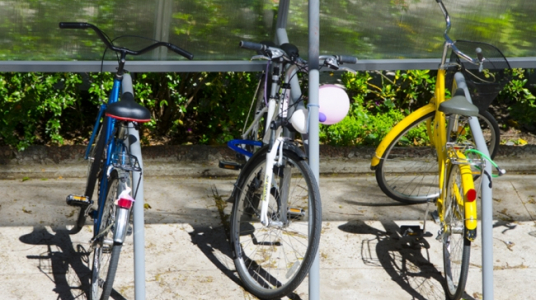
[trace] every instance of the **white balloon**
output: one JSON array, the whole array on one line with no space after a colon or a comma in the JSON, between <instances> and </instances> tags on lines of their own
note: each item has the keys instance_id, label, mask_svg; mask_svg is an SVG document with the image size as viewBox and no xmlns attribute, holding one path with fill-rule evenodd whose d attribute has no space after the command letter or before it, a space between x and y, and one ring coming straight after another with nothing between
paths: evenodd
<instances>
[{"instance_id":1,"label":"white balloon","mask_svg":"<svg viewBox=\"0 0 536 300\"><path fill-rule=\"evenodd\" d=\"M324 114L326 118L324 121L320 120L320 123L327 125L335 124L341 121L347 114L349 110L350 104L349 98L347 94L344 89L338 86L334 85L326 84L319 87L319 113Z\"/></svg>"}]
</instances>

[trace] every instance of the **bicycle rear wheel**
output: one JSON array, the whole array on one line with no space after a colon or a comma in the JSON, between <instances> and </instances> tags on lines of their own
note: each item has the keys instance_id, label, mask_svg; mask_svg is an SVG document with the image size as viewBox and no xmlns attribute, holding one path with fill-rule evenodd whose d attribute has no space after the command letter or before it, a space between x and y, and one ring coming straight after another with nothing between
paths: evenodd
<instances>
[{"instance_id":1,"label":"bicycle rear wheel","mask_svg":"<svg viewBox=\"0 0 536 300\"><path fill-rule=\"evenodd\" d=\"M438 169L437 155L429 140L429 136L427 124L432 124L436 112L431 112L412 123L397 136L386 149L375 171L377 183L383 192L389 197L400 202L411 204L426 202L439 196ZM498 148L500 132L496 120L486 111L478 115L479 121L492 158L496 153ZM468 140L473 141L467 118L460 117L457 134Z\"/></svg>"},{"instance_id":2,"label":"bicycle rear wheel","mask_svg":"<svg viewBox=\"0 0 536 300\"><path fill-rule=\"evenodd\" d=\"M445 289L448 300L456 300L460 299L464 291L467 279L469 264L471 242L466 238L465 215L464 206L459 205L458 200L463 201L464 193L462 185L461 171L459 165L452 165L450 169L447 181L447 189L446 198L443 204L443 215L444 219L443 228L443 248L444 274L446 281Z\"/></svg>"},{"instance_id":3,"label":"bicycle rear wheel","mask_svg":"<svg viewBox=\"0 0 536 300\"><path fill-rule=\"evenodd\" d=\"M116 206L114 203L118 196L119 182L117 171L112 171L110 178L106 198L102 212L102 216L99 231L100 236L95 242L92 270L90 300L104 300L108 299L111 293L121 250L122 244L114 242L113 236L116 212Z\"/></svg>"},{"instance_id":4,"label":"bicycle rear wheel","mask_svg":"<svg viewBox=\"0 0 536 300\"><path fill-rule=\"evenodd\" d=\"M87 174L86 187L84 195L91 201L93 196L98 176L102 168L103 159L105 158L104 150L105 146L105 133L106 131L104 123L99 128L94 140L94 144L92 145L88 154L88 170ZM82 229L85 224L86 220L86 207L80 209L77 220L74 227L71 229L70 234L76 234Z\"/></svg>"},{"instance_id":5,"label":"bicycle rear wheel","mask_svg":"<svg viewBox=\"0 0 536 300\"><path fill-rule=\"evenodd\" d=\"M283 166L274 166L273 180L269 186L270 192L268 214L270 220L282 224L265 226L260 223L260 205L265 173L267 146L257 152L248 162L237 184L231 220L231 242L235 253L234 263L245 288L258 297L265 299L280 298L293 292L307 275L318 250L321 226L321 207L319 190L315 179L307 163L292 151L284 151Z\"/></svg>"}]
</instances>

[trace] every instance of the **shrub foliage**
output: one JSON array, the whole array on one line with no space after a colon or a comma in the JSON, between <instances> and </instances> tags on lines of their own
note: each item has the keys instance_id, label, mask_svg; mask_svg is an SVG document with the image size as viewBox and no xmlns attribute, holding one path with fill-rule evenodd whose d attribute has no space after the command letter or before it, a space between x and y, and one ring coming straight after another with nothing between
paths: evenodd
<instances>
[{"instance_id":1,"label":"shrub foliage","mask_svg":"<svg viewBox=\"0 0 536 300\"><path fill-rule=\"evenodd\" d=\"M133 74L136 99L151 111L154 120L144 127L143 140L145 144L223 144L228 140L239 136L260 78L258 73L228 73L153 73ZM33 144L55 145L70 144L83 144L89 136L100 104L106 101L112 86L112 73L0 73L0 144L22 150ZM415 109L427 103L433 93L435 85L435 71L421 70L408 71L344 73L339 80L346 88L351 100L349 115L338 124L327 126L321 125L321 142L333 145L376 145L398 121ZM534 70L514 69L514 81L505 87L492 107L492 111L507 117L499 119L502 127L513 126L535 132L536 104L535 91L530 82L530 76Z\"/></svg>"}]
</instances>

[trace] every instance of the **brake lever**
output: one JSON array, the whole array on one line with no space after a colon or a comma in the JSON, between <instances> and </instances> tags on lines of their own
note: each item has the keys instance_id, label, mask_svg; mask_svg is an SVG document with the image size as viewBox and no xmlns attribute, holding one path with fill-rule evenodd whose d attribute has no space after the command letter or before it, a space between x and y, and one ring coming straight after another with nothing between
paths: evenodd
<instances>
[{"instance_id":1,"label":"brake lever","mask_svg":"<svg viewBox=\"0 0 536 300\"><path fill-rule=\"evenodd\" d=\"M340 68L338 63L335 57L327 57L324 61L324 65L333 70L339 70Z\"/></svg>"},{"instance_id":2,"label":"brake lever","mask_svg":"<svg viewBox=\"0 0 536 300\"><path fill-rule=\"evenodd\" d=\"M254 55L256 56L252 56L250 60L271 60L268 56L262 55Z\"/></svg>"}]
</instances>

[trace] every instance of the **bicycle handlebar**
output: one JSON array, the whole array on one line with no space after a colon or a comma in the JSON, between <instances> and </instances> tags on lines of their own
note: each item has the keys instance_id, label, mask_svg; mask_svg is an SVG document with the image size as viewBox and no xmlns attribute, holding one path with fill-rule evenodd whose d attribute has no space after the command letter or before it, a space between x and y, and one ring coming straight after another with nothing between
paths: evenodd
<instances>
[{"instance_id":1,"label":"bicycle handlebar","mask_svg":"<svg viewBox=\"0 0 536 300\"><path fill-rule=\"evenodd\" d=\"M107 47L116 52L119 52L123 54L135 55L140 55L161 46L164 46L176 53L190 60L193 60L194 55L183 49L173 44L165 42L157 42L149 46L138 51L131 50L123 47L118 47L114 46L111 40L96 26L92 24L83 22L59 22L59 29L85 29L92 28L99 37L105 44Z\"/></svg>"},{"instance_id":2,"label":"bicycle handlebar","mask_svg":"<svg viewBox=\"0 0 536 300\"><path fill-rule=\"evenodd\" d=\"M240 47L246 49L257 51L277 50L281 51L282 49L275 47L271 47L265 44L253 42L245 41L240 41L239 44ZM344 63L352 64L356 64L358 59L356 57L343 55L322 55L318 58L325 60L335 58L337 62L341 64ZM288 52L287 55L291 55ZM295 48L287 47L293 49Z\"/></svg>"},{"instance_id":3,"label":"bicycle handlebar","mask_svg":"<svg viewBox=\"0 0 536 300\"><path fill-rule=\"evenodd\" d=\"M240 47L246 49L257 51L264 51L268 50L269 46L259 43L252 42L246 41L240 41L239 44Z\"/></svg>"},{"instance_id":4,"label":"bicycle handlebar","mask_svg":"<svg viewBox=\"0 0 536 300\"><path fill-rule=\"evenodd\" d=\"M359 58L351 56L347 56L341 55L342 56L337 56L337 60L341 63L357 64L358 59Z\"/></svg>"},{"instance_id":5,"label":"bicycle handlebar","mask_svg":"<svg viewBox=\"0 0 536 300\"><path fill-rule=\"evenodd\" d=\"M444 38L446 42L451 47L453 52L455 52L457 56L464 59L465 60L474 64L480 64L481 60L477 60L464 53L457 48L452 40L449 36L448 34L450 30L451 26L451 22L449 14L442 0L436 0L445 18L446 26L446 28L444 34Z\"/></svg>"}]
</instances>

